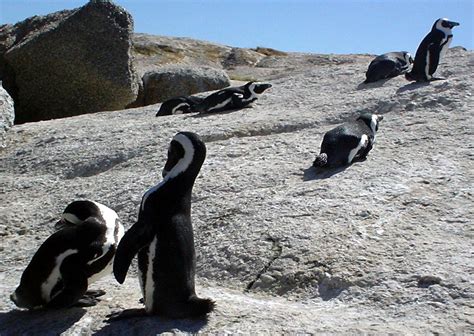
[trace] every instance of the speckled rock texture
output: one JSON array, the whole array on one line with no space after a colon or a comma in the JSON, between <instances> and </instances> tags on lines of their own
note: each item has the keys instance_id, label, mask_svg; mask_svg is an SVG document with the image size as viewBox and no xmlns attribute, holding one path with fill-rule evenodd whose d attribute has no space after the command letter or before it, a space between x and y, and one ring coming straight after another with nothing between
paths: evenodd
<instances>
[{"instance_id":1,"label":"speckled rock texture","mask_svg":"<svg viewBox=\"0 0 474 336\"><path fill-rule=\"evenodd\" d=\"M192 114L154 118L159 105L13 126L7 134L7 147L0 150L0 335L44 334L83 335L154 335L162 332L220 334L472 334L474 318L473 263L472 251L474 207L473 132L473 52L454 47L447 54L437 72L447 79L428 83L410 83L401 77L366 85L361 84L373 55L328 55L292 54L268 58L251 74L274 85L249 108L228 113L201 116ZM76 199L91 198L115 209L127 229L135 222L142 193L160 181L169 141L176 132L185 130L199 133L206 143L208 155L194 187L192 214L197 255L197 295L214 299L217 305L207 320L166 320L156 317L136 318L108 323L107 314L141 306L139 286L134 266L122 286L109 276L91 287L108 291L96 307L67 309L50 312L26 312L18 310L8 298L37 247L53 232L53 225L66 204ZM383 114L375 145L366 160L336 171L319 172L310 167L317 153L324 133L338 124L352 118L362 111ZM236 67L235 73L249 74L249 66Z\"/></svg>"},{"instance_id":2,"label":"speckled rock texture","mask_svg":"<svg viewBox=\"0 0 474 336\"><path fill-rule=\"evenodd\" d=\"M8 93L3 87L0 80L0 148L4 146L5 138L4 140L5 132L13 126L15 117L14 105L13 100Z\"/></svg>"},{"instance_id":3,"label":"speckled rock texture","mask_svg":"<svg viewBox=\"0 0 474 336\"><path fill-rule=\"evenodd\" d=\"M131 16L122 8L109 1L98 1L91 1L84 6L75 10L54 13L42 18L35 17L12 26L3 26L2 33L3 45L8 47L3 57L3 66L4 86L15 101L16 123L66 117L93 112L123 109L136 99L138 91L138 78L133 68L131 55L133 24Z\"/></svg>"}]
</instances>

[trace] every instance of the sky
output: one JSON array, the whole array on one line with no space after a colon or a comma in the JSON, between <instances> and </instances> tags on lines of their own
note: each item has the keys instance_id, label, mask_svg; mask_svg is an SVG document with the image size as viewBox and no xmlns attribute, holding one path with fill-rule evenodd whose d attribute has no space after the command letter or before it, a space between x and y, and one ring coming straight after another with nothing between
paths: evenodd
<instances>
[{"instance_id":1,"label":"sky","mask_svg":"<svg viewBox=\"0 0 474 336\"><path fill-rule=\"evenodd\" d=\"M285 51L344 54L353 53L381 54L386 52L406 50L414 54L418 45L431 28L436 19L444 17L460 23L453 31L454 38L451 47L460 45L470 50L474 50L474 0L263 0L116 0L115 3L125 8L134 18L135 32L159 35L195 38L235 47L253 48L258 46L269 47ZM88 1L64 0L0 0L0 23L15 23L33 15L43 15L59 10L76 8L84 5Z\"/></svg>"}]
</instances>

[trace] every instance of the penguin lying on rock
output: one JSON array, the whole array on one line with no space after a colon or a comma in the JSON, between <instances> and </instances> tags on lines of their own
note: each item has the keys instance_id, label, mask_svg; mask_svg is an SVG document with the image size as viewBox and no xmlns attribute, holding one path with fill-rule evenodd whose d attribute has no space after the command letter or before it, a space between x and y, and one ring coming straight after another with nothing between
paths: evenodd
<instances>
[{"instance_id":1,"label":"penguin lying on rock","mask_svg":"<svg viewBox=\"0 0 474 336\"><path fill-rule=\"evenodd\" d=\"M325 134L321 146L320 153L313 163L313 167L327 167L331 168L342 167L350 164L357 160L364 160L374 145L376 133L378 130L379 123L384 117L368 113L362 113L356 120L344 123L329 131Z\"/></svg>"},{"instance_id":2,"label":"penguin lying on rock","mask_svg":"<svg viewBox=\"0 0 474 336\"><path fill-rule=\"evenodd\" d=\"M100 278L111 273L116 248L125 231L119 220L116 212L102 204L91 201L85 200L73 202L67 206L56 226L57 231L44 241L34 255L29 264L22 274L20 284L10 298L18 307L28 309L51 308L63 308L73 306L94 306L98 301L97 297L106 293L102 291L87 291L89 285Z\"/></svg>"},{"instance_id":3,"label":"penguin lying on rock","mask_svg":"<svg viewBox=\"0 0 474 336\"><path fill-rule=\"evenodd\" d=\"M410 65L413 63L413 59L409 53L405 51L400 52L391 52L380 55L373 59L369 65L368 69L366 73L366 79L363 83L369 83L378 81L383 79L392 78L400 75L406 73L409 69Z\"/></svg>"},{"instance_id":4,"label":"penguin lying on rock","mask_svg":"<svg viewBox=\"0 0 474 336\"><path fill-rule=\"evenodd\" d=\"M226 88L212 94L207 97L199 104L194 108L202 114L209 113L219 112L243 108L258 99L258 95L262 93L273 85L266 83L261 83L249 82L242 86Z\"/></svg>"},{"instance_id":5,"label":"penguin lying on rock","mask_svg":"<svg viewBox=\"0 0 474 336\"><path fill-rule=\"evenodd\" d=\"M156 115L157 116L173 115L180 114L196 112L195 106L202 102L204 98L193 96L178 96L165 101L161 105L159 110Z\"/></svg>"},{"instance_id":6,"label":"penguin lying on rock","mask_svg":"<svg viewBox=\"0 0 474 336\"><path fill-rule=\"evenodd\" d=\"M451 29L460 24L446 19L438 19L434 23L430 32L425 37L420 44L416 52L414 63L412 70L405 74L406 79L410 81L424 82L433 80L442 79L440 78L434 78L433 75L436 71L440 61L447 51L451 42L453 37Z\"/></svg>"},{"instance_id":7,"label":"penguin lying on rock","mask_svg":"<svg viewBox=\"0 0 474 336\"><path fill-rule=\"evenodd\" d=\"M139 278L145 309L131 310L109 316L113 320L149 314L173 318L190 318L204 316L213 310L214 304L213 300L200 298L195 293L195 276L196 258L191 217L191 196L194 183L206 156L206 148L204 143L196 134L189 132L180 132L173 137L169 147L167 160L163 170L163 180L143 194L137 222L127 231L118 248L113 268L115 277L119 283L123 283L133 258L138 255Z\"/></svg>"}]
</instances>

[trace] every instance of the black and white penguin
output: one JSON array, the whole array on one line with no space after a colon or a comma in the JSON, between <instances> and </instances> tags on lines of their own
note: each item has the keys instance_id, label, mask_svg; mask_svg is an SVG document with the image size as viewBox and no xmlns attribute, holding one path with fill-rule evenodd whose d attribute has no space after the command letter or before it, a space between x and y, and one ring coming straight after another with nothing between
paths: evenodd
<instances>
[{"instance_id":1,"label":"black and white penguin","mask_svg":"<svg viewBox=\"0 0 474 336\"><path fill-rule=\"evenodd\" d=\"M124 233L124 229L115 211L97 202L83 200L70 203L64 211L59 222L54 227L58 230L47 238L34 255L29 264L22 274L20 284L11 296L11 300L20 308L34 309L45 308L63 308L75 305L82 306L91 306L97 303L97 297L106 293L102 291L86 291L91 283L104 276L112 273L113 260L117 246Z\"/></svg>"},{"instance_id":2,"label":"black and white penguin","mask_svg":"<svg viewBox=\"0 0 474 336\"><path fill-rule=\"evenodd\" d=\"M268 83L261 83L249 82L242 86L226 88L212 94L205 98L204 101L196 106L196 110L203 114L206 113L220 112L225 111L243 108L258 99L258 95L263 93L268 88L272 87L272 85Z\"/></svg>"},{"instance_id":3,"label":"black and white penguin","mask_svg":"<svg viewBox=\"0 0 474 336\"><path fill-rule=\"evenodd\" d=\"M161 105L159 110L156 115L157 116L173 115L180 114L196 112L195 110L195 106L201 103L204 99L204 98L193 96L178 96L165 101Z\"/></svg>"},{"instance_id":4,"label":"black and white penguin","mask_svg":"<svg viewBox=\"0 0 474 336\"><path fill-rule=\"evenodd\" d=\"M145 309L132 314L136 315L147 314L164 316L170 318L184 318L204 316L213 310L215 304L212 300L199 298L195 292L195 275L196 259L191 218L191 194L194 183L206 156L206 148L204 143L196 134L189 132L180 132L173 137L169 147L167 161L163 170L163 180L158 184L147 191L142 198L137 221L127 232L119 245L114 263L114 275L119 283L123 283L133 258L138 253L139 278Z\"/></svg>"},{"instance_id":5,"label":"black and white penguin","mask_svg":"<svg viewBox=\"0 0 474 336\"><path fill-rule=\"evenodd\" d=\"M378 81L383 79L396 77L407 72L410 66L413 62L413 58L409 53L405 51L399 52L391 52L380 55L373 59L369 65L368 69L366 73L366 79L363 83L369 83Z\"/></svg>"},{"instance_id":6,"label":"black and white penguin","mask_svg":"<svg viewBox=\"0 0 474 336\"><path fill-rule=\"evenodd\" d=\"M438 79L433 77L440 61L447 51L453 37L451 29L460 24L443 18L435 21L431 30L422 41L417 49L412 70L405 74L406 79L412 81L428 81Z\"/></svg>"},{"instance_id":7,"label":"black and white penguin","mask_svg":"<svg viewBox=\"0 0 474 336\"><path fill-rule=\"evenodd\" d=\"M346 122L327 132L324 136L321 146L320 153L316 158L313 164L316 167L328 167L333 168L345 166L350 164L356 160L364 160L373 146L380 121L383 120L383 116L367 113L363 113L354 121Z\"/></svg>"}]
</instances>

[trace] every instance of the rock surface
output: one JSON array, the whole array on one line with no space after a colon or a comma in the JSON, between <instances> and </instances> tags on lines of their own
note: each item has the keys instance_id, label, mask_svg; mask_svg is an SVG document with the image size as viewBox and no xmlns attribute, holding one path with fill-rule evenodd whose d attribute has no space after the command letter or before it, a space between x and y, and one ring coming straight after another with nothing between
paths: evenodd
<instances>
[{"instance_id":1,"label":"rock surface","mask_svg":"<svg viewBox=\"0 0 474 336\"><path fill-rule=\"evenodd\" d=\"M474 310L472 242L473 194L473 52L455 48L449 51L437 72L448 79L424 84L408 83L402 77L367 85L360 85L372 56L292 54L268 57L252 74L247 67L235 67L236 75L255 75L274 84L250 109L206 116L182 115L154 118L159 105L14 126L7 134L7 148L0 150L0 237L0 335L18 335L32 332L71 335L154 335L161 332L272 334L293 333L362 334L473 334ZM108 323L103 321L112 312L139 307L140 291L134 268L122 286L109 276L91 287L108 291L96 307L49 312L21 312L8 299L36 248L53 231L53 225L66 204L77 198L91 198L114 208L127 228L135 222L142 193L160 180L170 138L179 130L195 131L205 139L209 153L194 187L192 212L197 254L197 293L214 299L218 305L207 321L167 320L152 317ZM366 160L341 170L319 174L310 168L325 132L362 111L384 114L375 146Z\"/></svg>"},{"instance_id":2,"label":"rock surface","mask_svg":"<svg viewBox=\"0 0 474 336\"><path fill-rule=\"evenodd\" d=\"M220 89L230 85L230 80L226 72L222 70L209 67L202 67L179 65L163 66L153 71L147 72L143 77L143 86L144 106L159 103L174 97L181 96L188 96L196 93Z\"/></svg>"},{"instance_id":3,"label":"rock surface","mask_svg":"<svg viewBox=\"0 0 474 336\"><path fill-rule=\"evenodd\" d=\"M51 14L46 17L36 17L28 19L13 26L4 26L2 30L2 48L8 48L3 59L5 87L15 101L16 123L64 117L94 112L123 109L136 99L138 91L138 78L132 65L131 52L131 37L133 30L133 22L131 16L122 8L109 1L93 0L77 10L59 12Z\"/></svg>"},{"instance_id":4,"label":"rock surface","mask_svg":"<svg viewBox=\"0 0 474 336\"><path fill-rule=\"evenodd\" d=\"M0 148L4 146L4 140L5 132L13 126L15 117L14 104L12 99L6 90L2 87L2 83L0 80Z\"/></svg>"}]
</instances>

